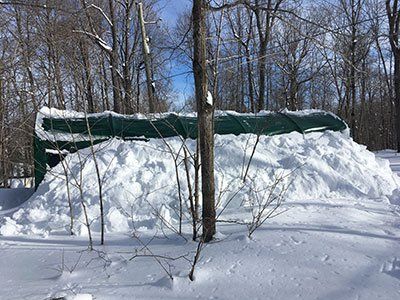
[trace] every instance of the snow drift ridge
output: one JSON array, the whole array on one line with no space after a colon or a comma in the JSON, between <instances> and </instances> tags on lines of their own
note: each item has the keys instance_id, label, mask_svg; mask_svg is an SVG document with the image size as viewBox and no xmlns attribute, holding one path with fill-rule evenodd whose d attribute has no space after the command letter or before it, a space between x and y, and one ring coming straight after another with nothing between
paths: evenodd
<instances>
[{"instance_id":1,"label":"snow drift ridge","mask_svg":"<svg viewBox=\"0 0 400 300\"><path fill-rule=\"evenodd\" d=\"M281 174L287 174L297 169L286 181L291 183L285 198L293 201L304 200L310 201L343 198L361 198L385 201L398 186L397 179L390 169L389 162L378 158L365 147L354 142L347 134L327 131L322 133L311 133L303 135L296 132L272 137L262 136L258 145L251 164L248 183L238 192L242 181L240 176L243 171L243 161L249 158L256 136L248 134L237 136L232 135L216 136L215 156L216 162L216 194L221 196L218 209L224 207L226 201L235 195L234 199L229 205L228 209L241 210L251 199L252 191L264 189L273 182L273 178ZM136 141L130 142L113 139L95 146L96 156L104 182L103 193L105 203L106 227L107 232L124 232L136 227L143 226L151 228L157 225L157 220L154 216L155 209L173 224L177 220L178 193L173 160L163 140L155 139L148 142ZM66 183L63 167L59 164L46 174L45 179L31 199L12 214L0 221L0 235L28 234L46 235L52 232L66 232L69 224L69 213ZM65 163L68 167L69 184L75 219L75 233L86 234L80 200L79 191L76 185L82 176L82 189L94 231L100 231L97 179L93 160L90 149L84 149L66 157ZM183 199L188 199L188 191L183 163L180 163L179 168ZM177 153L182 143L178 137L165 139ZM187 147L194 153L195 140L186 140Z\"/></svg>"}]
</instances>

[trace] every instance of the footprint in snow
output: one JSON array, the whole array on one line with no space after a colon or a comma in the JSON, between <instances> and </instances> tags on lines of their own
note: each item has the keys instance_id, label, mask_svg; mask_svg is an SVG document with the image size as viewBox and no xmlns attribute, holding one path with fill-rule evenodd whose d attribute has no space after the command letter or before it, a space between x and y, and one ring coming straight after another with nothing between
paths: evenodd
<instances>
[{"instance_id":1,"label":"footprint in snow","mask_svg":"<svg viewBox=\"0 0 400 300\"><path fill-rule=\"evenodd\" d=\"M232 265L227 271L226 273L227 275L234 274L236 272L236 268L241 265L241 261L240 260L238 261L233 264Z\"/></svg>"},{"instance_id":2,"label":"footprint in snow","mask_svg":"<svg viewBox=\"0 0 400 300\"><path fill-rule=\"evenodd\" d=\"M211 257L207 258L208 259L204 262L209 263L213 261L213 257Z\"/></svg>"},{"instance_id":3,"label":"footprint in snow","mask_svg":"<svg viewBox=\"0 0 400 300\"><path fill-rule=\"evenodd\" d=\"M400 260L396 257L391 260L392 261L386 262L384 263L381 268L381 272L389 275L394 277L398 279L400 279Z\"/></svg>"},{"instance_id":4,"label":"footprint in snow","mask_svg":"<svg viewBox=\"0 0 400 300\"><path fill-rule=\"evenodd\" d=\"M321 258L322 263L323 262L325 262L329 260L330 256L326 254Z\"/></svg>"},{"instance_id":5,"label":"footprint in snow","mask_svg":"<svg viewBox=\"0 0 400 300\"><path fill-rule=\"evenodd\" d=\"M10 244L6 243L7 242L3 242L1 243L0 244L0 249L5 250L10 248L11 247Z\"/></svg>"},{"instance_id":6,"label":"footprint in snow","mask_svg":"<svg viewBox=\"0 0 400 300\"><path fill-rule=\"evenodd\" d=\"M384 229L380 230L385 234L391 236L395 236L395 234L391 231Z\"/></svg>"},{"instance_id":7,"label":"footprint in snow","mask_svg":"<svg viewBox=\"0 0 400 300\"><path fill-rule=\"evenodd\" d=\"M290 238L295 245L297 245L305 243L304 241L300 241L296 239L292 236L290 236Z\"/></svg>"}]
</instances>

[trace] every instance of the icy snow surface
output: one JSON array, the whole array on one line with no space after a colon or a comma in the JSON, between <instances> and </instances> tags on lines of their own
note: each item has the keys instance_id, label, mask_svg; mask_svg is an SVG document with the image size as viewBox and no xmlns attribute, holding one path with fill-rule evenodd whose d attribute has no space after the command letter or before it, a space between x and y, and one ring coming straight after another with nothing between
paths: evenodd
<instances>
[{"instance_id":1,"label":"icy snow surface","mask_svg":"<svg viewBox=\"0 0 400 300\"><path fill-rule=\"evenodd\" d=\"M248 240L246 227L237 224L217 223L217 240L204 248L194 274L196 280L192 283L187 277L192 263L183 259L161 261L175 279L171 280L154 258L144 256L128 260L145 245L155 254L173 258L184 256L192 260L198 243L190 241L191 225L184 221L183 232L188 241L159 226L153 215L155 208L167 219L176 225L177 194L173 160L162 140L152 140L148 142L122 142L116 139L97 146L97 157L104 181L104 192L107 232L105 246L99 246L97 181L89 149L67 157L70 182L80 178L79 161L85 162L82 173L84 198L89 204L89 214L93 222L95 251L88 252L81 219L76 222L75 232L84 236L67 236L68 217L65 176L61 164L53 169L30 200L12 212L0 213L2 236L0 234L0 299L50 299L61 297L68 299L337 299L400 299L400 231L399 206L388 203L398 188L398 177L390 170L389 163L395 164L396 154L379 153L380 159L347 136L339 133L326 132L303 135L296 133L272 137L262 137L251 165L248 183L238 192L243 165L243 155L250 156L255 137L248 135L238 136L217 136L216 149L216 168L217 194L221 200L219 210L236 193L234 199L222 215L222 219L245 219L249 217L248 203L253 191L261 189L270 183L274 175L287 174L298 168L287 180L292 182L278 216L268 221ZM81 218L78 190L70 183L75 214ZM181 156L178 160L183 198L188 199ZM178 150L181 143L177 138L166 139L173 149ZM193 141L187 141L188 147L193 151ZM131 235L140 237L141 243Z\"/></svg>"}]
</instances>

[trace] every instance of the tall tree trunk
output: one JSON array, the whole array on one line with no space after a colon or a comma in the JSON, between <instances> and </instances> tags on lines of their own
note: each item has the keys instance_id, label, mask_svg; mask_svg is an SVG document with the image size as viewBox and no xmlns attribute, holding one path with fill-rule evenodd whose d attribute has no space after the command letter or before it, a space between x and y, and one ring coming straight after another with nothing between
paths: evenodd
<instances>
[{"instance_id":1,"label":"tall tree trunk","mask_svg":"<svg viewBox=\"0 0 400 300\"><path fill-rule=\"evenodd\" d=\"M114 7L114 0L109 0L109 5L111 24L112 46L112 50L110 56L111 73L113 89L113 94L114 112L122 112L121 104L120 83L118 71L118 38L117 34L115 14Z\"/></svg>"},{"instance_id":2,"label":"tall tree trunk","mask_svg":"<svg viewBox=\"0 0 400 300\"><path fill-rule=\"evenodd\" d=\"M397 53L394 60L395 61L394 66L394 79L395 99L395 113L396 117L395 124L397 135L397 151L400 152L400 49L397 49Z\"/></svg>"},{"instance_id":3,"label":"tall tree trunk","mask_svg":"<svg viewBox=\"0 0 400 300\"><path fill-rule=\"evenodd\" d=\"M354 1L351 1L351 23L352 21L351 38L350 53L351 57L350 76L350 83L351 105L351 115L350 113L351 130L352 134L355 139L359 136L356 127L356 118L355 114L356 100L356 56L357 30L356 26L357 18L356 14Z\"/></svg>"},{"instance_id":4,"label":"tall tree trunk","mask_svg":"<svg viewBox=\"0 0 400 300\"><path fill-rule=\"evenodd\" d=\"M7 157L5 156L7 155L5 150L6 148L6 143L5 122L5 118L6 108L5 99L3 91L3 79L2 75L3 71L2 61L0 61L0 186L4 187L4 188L8 187L8 181L6 167L6 161L8 161Z\"/></svg>"},{"instance_id":5,"label":"tall tree trunk","mask_svg":"<svg viewBox=\"0 0 400 300\"><path fill-rule=\"evenodd\" d=\"M100 68L99 72L101 75L101 84L102 96L102 100L103 110L110 110L110 108L109 89L108 78L105 61L106 59L104 55L101 55L100 64Z\"/></svg>"},{"instance_id":6,"label":"tall tree trunk","mask_svg":"<svg viewBox=\"0 0 400 300\"><path fill-rule=\"evenodd\" d=\"M152 71L151 65L151 61L150 50L148 40L143 13L143 4L140 2L138 5L138 14L140 23L142 38L142 43L144 63L146 75L146 82L148 95L149 111L150 113L154 113L156 110L155 92L155 88Z\"/></svg>"},{"instance_id":7,"label":"tall tree trunk","mask_svg":"<svg viewBox=\"0 0 400 300\"><path fill-rule=\"evenodd\" d=\"M264 40L260 42L259 63L259 70L258 68L259 74L259 92L257 106L257 111L260 111L264 109L265 105L265 97L266 77L266 62L267 44Z\"/></svg>"},{"instance_id":8,"label":"tall tree trunk","mask_svg":"<svg viewBox=\"0 0 400 300\"><path fill-rule=\"evenodd\" d=\"M80 39L79 44L83 65L85 78L84 82L85 90L88 112L95 112L95 109L93 95L92 89L93 91L93 83L91 73L91 68L90 59L87 47Z\"/></svg>"},{"instance_id":9,"label":"tall tree trunk","mask_svg":"<svg viewBox=\"0 0 400 300\"><path fill-rule=\"evenodd\" d=\"M267 53L267 47L269 43L270 39L271 30L278 10L283 0L277 0L275 3L273 0L269 0L262 3L258 0L256 0L255 4L252 8L254 12L257 28L259 39L258 68L258 95L257 110L259 111L265 109L266 75Z\"/></svg>"},{"instance_id":10,"label":"tall tree trunk","mask_svg":"<svg viewBox=\"0 0 400 300\"><path fill-rule=\"evenodd\" d=\"M398 1L394 0L392 6L390 0L386 0L386 10L388 18L389 26L389 40L393 54L394 58L394 87L395 117L396 115L395 125L397 141L397 151L400 152L400 58L399 35L400 35L399 28L400 19L399 12Z\"/></svg>"},{"instance_id":11,"label":"tall tree trunk","mask_svg":"<svg viewBox=\"0 0 400 300\"><path fill-rule=\"evenodd\" d=\"M202 208L203 238L204 242L209 242L215 233L215 220L216 216L215 209L214 163L214 133L213 122L214 104L207 101L207 81L206 58L206 4L205 0L193 0L192 16L193 28L193 67L195 86L195 92L197 107L200 145L202 188L202 192L203 204Z\"/></svg>"},{"instance_id":12,"label":"tall tree trunk","mask_svg":"<svg viewBox=\"0 0 400 300\"><path fill-rule=\"evenodd\" d=\"M134 1L129 1L125 0L124 6L125 10L124 23L124 34L123 51L124 55L123 72L123 82L125 93L124 99L125 113L129 114L133 114L133 98L132 83L131 66L130 43L130 29L131 9Z\"/></svg>"}]
</instances>

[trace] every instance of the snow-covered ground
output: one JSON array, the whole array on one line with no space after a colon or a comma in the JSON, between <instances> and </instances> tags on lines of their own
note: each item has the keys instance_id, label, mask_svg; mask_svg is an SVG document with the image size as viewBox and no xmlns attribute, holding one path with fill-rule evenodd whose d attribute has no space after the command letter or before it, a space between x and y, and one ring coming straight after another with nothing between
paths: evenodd
<instances>
[{"instance_id":1,"label":"snow-covered ground","mask_svg":"<svg viewBox=\"0 0 400 300\"><path fill-rule=\"evenodd\" d=\"M0 299L49 299L62 296L101 299L360 299L400 299L400 210L396 201L399 178L390 170L389 161L394 170L400 159L393 151L378 152L379 159L346 136L339 133L326 132L301 135L296 133L262 139L253 158L247 185L238 192L243 156L250 157L251 147L245 148L250 137L218 137L216 151L217 171L217 195L222 191L220 211L236 191L237 195L220 217L225 220L246 220L249 216L249 195L272 182L273 175L287 173L298 167L297 171L288 177L292 182L277 216L269 220L248 239L246 226L228 223L218 223L217 240L204 248L194 274L196 279L192 283L187 277L197 244L190 241L190 225L184 224L185 239L164 229L154 220L148 204L154 206L175 225L176 183L171 155L165 149L161 140L148 143L123 143L115 139L97 152L101 168L107 176L104 182L107 219L106 246L100 246L97 219L96 179L90 159L86 161L83 171L85 198L93 209L90 215L93 220L95 251L87 251L87 239L78 221L76 229L77 236L70 237L65 230L67 222L65 180L62 176L61 166L54 168L30 200L15 210L0 213L2 236L0 236ZM68 159L71 179L79 173L75 168L78 157L72 154ZM180 143L172 138L169 142L175 150ZM75 188L71 188L72 197L77 200ZM174 279L169 278L163 267L171 273ZM76 208L77 218L81 214L78 204ZM81 159L91 153L82 151ZM183 197L187 197L187 189L183 188ZM183 187L186 178L181 174ZM118 203L113 209L109 203ZM129 260L136 252L139 256ZM159 256L151 257L150 252Z\"/></svg>"}]
</instances>

